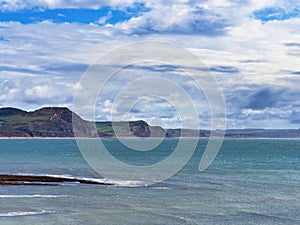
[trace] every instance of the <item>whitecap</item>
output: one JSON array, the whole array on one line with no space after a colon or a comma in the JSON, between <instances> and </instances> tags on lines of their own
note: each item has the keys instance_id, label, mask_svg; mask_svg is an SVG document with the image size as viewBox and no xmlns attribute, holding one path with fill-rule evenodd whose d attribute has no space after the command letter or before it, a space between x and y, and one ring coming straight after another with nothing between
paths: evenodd
<instances>
[{"instance_id":1,"label":"whitecap","mask_svg":"<svg viewBox=\"0 0 300 225\"><path fill-rule=\"evenodd\" d=\"M163 190L169 190L173 188L165 187L153 187L150 189Z\"/></svg>"},{"instance_id":2,"label":"whitecap","mask_svg":"<svg viewBox=\"0 0 300 225\"><path fill-rule=\"evenodd\" d=\"M144 181L126 180L117 180L101 179L81 178L84 179L88 179L90 181L101 183L109 184L112 185L122 187L136 187L147 186L151 184L152 183Z\"/></svg>"},{"instance_id":3,"label":"whitecap","mask_svg":"<svg viewBox=\"0 0 300 225\"><path fill-rule=\"evenodd\" d=\"M49 211L43 210L41 211L18 211L14 212L0 213L0 217L11 217L24 216L28 216L39 215L53 213L56 211Z\"/></svg>"}]
</instances>

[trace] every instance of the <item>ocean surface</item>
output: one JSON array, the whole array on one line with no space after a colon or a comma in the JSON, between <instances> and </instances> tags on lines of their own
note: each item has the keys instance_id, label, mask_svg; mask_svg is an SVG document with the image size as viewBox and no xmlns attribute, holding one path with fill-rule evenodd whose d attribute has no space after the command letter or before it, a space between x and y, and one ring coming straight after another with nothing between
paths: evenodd
<instances>
[{"instance_id":1,"label":"ocean surface","mask_svg":"<svg viewBox=\"0 0 300 225\"><path fill-rule=\"evenodd\" d=\"M300 224L300 140L292 139L226 139L216 159L208 169L202 172L198 171L199 162L207 143L207 139L200 139L194 154L186 166L175 175L163 182L147 186L136 187L133 181L116 182L112 186L69 183L59 186L0 186L0 224L102 224L255 224ZM48 175L75 177L90 179L103 179L84 160L74 139L0 139L0 174L13 174ZM146 152L138 152L124 148L117 139L107 139L102 141L116 158L132 165L149 165L162 160L171 154L178 140L174 139L166 140L154 150Z\"/></svg>"}]
</instances>

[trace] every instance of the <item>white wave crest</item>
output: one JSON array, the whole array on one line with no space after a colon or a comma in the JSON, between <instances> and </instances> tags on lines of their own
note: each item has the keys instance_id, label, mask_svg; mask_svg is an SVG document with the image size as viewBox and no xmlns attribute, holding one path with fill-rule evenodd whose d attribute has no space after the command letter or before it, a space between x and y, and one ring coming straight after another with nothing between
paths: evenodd
<instances>
[{"instance_id":1,"label":"white wave crest","mask_svg":"<svg viewBox=\"0 0 300 225\"><path fill-rule=\"evenodd\" d=\"M0 213L0 217L11 217L24 216L28 216L39 215L53 213L56 211L49 211L43 210L41 211L22 211L12 212L4 213Z\"/></svg>"}]
</instances>

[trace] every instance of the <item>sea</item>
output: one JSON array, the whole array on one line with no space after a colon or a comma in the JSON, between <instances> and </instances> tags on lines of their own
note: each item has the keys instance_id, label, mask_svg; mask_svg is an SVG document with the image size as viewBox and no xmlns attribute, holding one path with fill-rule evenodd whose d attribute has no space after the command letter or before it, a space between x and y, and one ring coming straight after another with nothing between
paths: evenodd
<instances>
[{"instance_id":1,"label":"sea","mask_svg":"<svg viewBox=\"0 0 300 225\"><path fill-rule=\"evenodd\" d=\"M81 224L173 224L300 224L300 140L296 139L225 139L217 156L211 165L204 171L199 171L199 163L209 139L200 139L192 156L185 166L172 176L158 183L137 183L131 180L122 180L117 181L109 180L94 170L84 159L74 139L0 139L0 174L46 175L105 181L113 185L70 183L63 183L57 186L0 186L0 225L13 224ZM105 139L101 140L114 157L128 164L140 166L156 163L170 156L178 143L178 139L166 139L151 151L140 151L130 150L117 139ZM127 171L118 171L121 175Z\"/></svg>"}]
</instances>

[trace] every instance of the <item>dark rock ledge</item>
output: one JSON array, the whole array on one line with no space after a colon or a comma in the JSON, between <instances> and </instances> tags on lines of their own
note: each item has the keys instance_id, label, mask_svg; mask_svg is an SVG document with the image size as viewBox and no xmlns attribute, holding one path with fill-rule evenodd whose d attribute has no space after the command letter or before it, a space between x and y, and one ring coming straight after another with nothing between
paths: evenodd
<instances>
[{"instance_id":1,"label":"dark rock ledge","mask_svg":"<svg viewBox=\"0 0 300 225\"><path fill-rule=\"evenodd\" d=\"M53 176L27 175L14 175L0 174L0 185L40 185L53 186L57 186L67 182L70 183L92 184L103 185L112 185L109 183L101 182L90 180L78 178L57 177Z\"/></svg>"}]
</instances>

